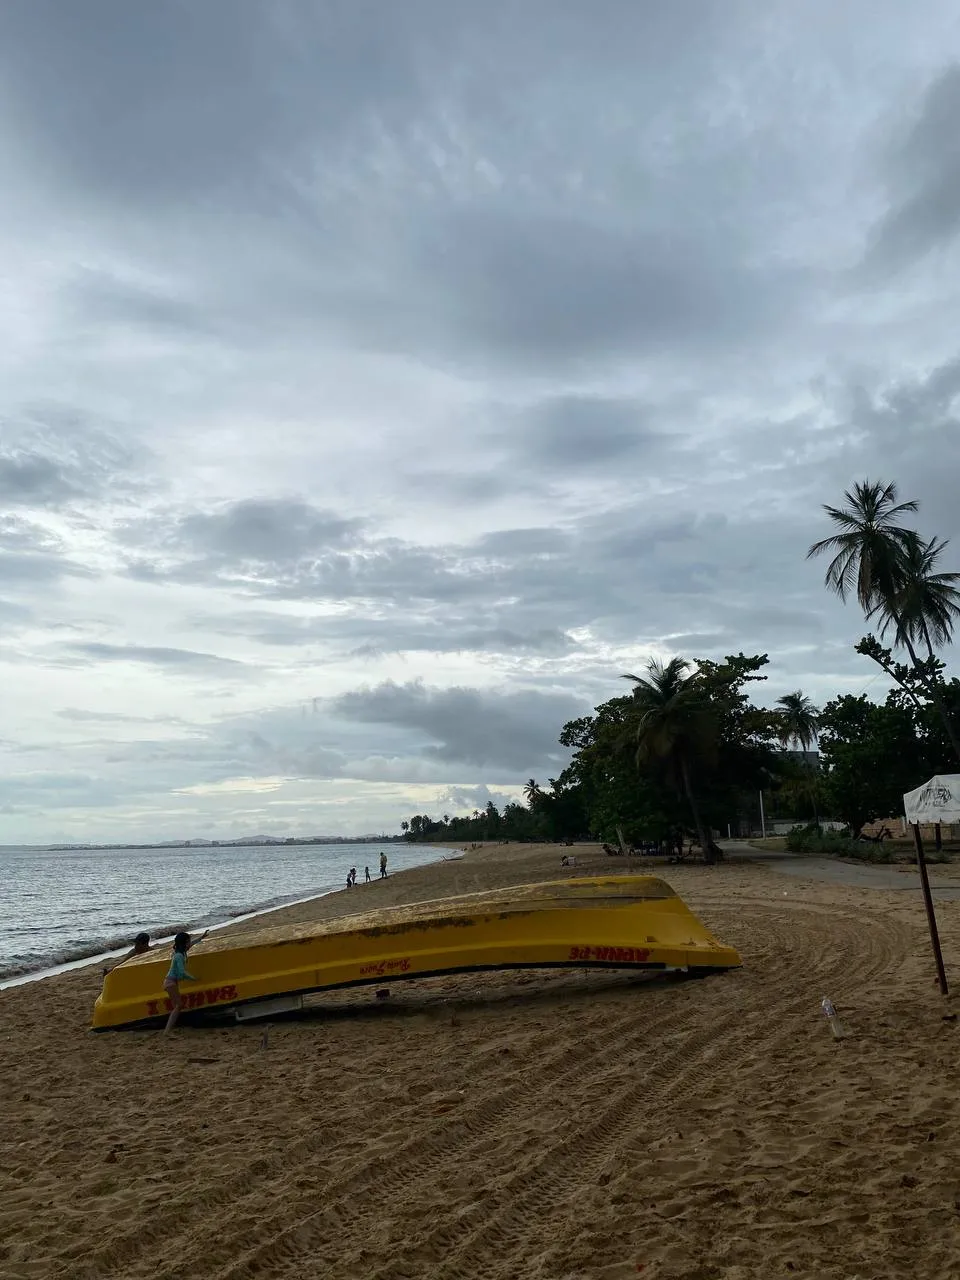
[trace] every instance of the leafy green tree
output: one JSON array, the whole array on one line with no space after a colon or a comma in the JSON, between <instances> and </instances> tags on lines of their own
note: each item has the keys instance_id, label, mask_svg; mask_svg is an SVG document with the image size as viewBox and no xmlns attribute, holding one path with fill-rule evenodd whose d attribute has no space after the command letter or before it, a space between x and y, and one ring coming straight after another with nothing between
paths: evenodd
<instances>
[{"instance_id":1,"label":"leafy green tree","mask_svg":"<svg viewBox=\"0 0 960 1280\"><path fill-rule=\"evenodd\" d=\"M883 705L870 702L865 695L845 695L826 704L820 714L819 741L823 771L823 786L830 813L847 824L854 835L858 835L865 823L899 814L902 810L902 796L930 775L929 746L919 728L917 711L910 703L894 694Z\"/></svg>"},{"instance_id":2,"label":"leafy green tree","mask_svg":"<svg viewBox=\"0 0 960 1280\"><path fill-rule=\"evenodd\" d=\"M624 677L634 682L633 701L636 714L636 760L639 768L651 767L662 770L668 779L685 797L697 836L707 861L717 861L719 851L702 820L693 780L697 766L709 766L715 761L719 726L716 715L688 661L675 657L665 664L655 659L650 660L645 678L629 674Z\"/></svg>"}]
</instances>

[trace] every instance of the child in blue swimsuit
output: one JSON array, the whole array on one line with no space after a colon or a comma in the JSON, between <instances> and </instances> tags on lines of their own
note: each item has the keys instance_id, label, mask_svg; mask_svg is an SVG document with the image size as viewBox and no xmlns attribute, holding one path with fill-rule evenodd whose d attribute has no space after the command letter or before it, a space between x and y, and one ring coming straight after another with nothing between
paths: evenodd
<instances>
[{"instance_id":1,"label":"child in blue swimsuit","mask_svg":"<svg viewBox=\"0 0 960 1280\"><path fill-rule=\"evenodd\" d=\"M186 954L192 944L190 936L187 932L178 932L174 939L171 965L163 984L173 1006L166 1024L165 1031L170 1032L176 1024L182 1003L179 987L181 981L196 981L197 979L186 970Z\"/></svg>"}]
</instances>

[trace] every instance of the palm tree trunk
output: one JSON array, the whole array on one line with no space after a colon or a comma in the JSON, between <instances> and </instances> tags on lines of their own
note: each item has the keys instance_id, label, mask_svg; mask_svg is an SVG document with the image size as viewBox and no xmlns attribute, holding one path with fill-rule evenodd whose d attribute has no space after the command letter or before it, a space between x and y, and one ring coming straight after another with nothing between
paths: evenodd
<instances>
[{"instance_id":1,"label":"palm tree trunk","mask_svg":"<svg viewBox=\"0 0 960 1280\"><path fill-rule=\"evenodd\" d=\"M917 674L927 691L940 717L957 760L960 761L960 743L947 708L940 693L935 675L928 682L921 673L919 659L908 635L904 634L904 641ZM930 659L936 662L936 658L925 621L922 625Z\"/></svg>"},{"instance_id":2,"label":"palm tree trunk","mask_svg":"<svg viewBox=\"0 0 960 1280\"><path fill-rule=\"evenodd\" d=\"M702 822L692 786L688 766L686 760L682 755L679 762L681 776L685 794L690 809L698 839L706 861L710 863L717 861L716 852L712 839L708 837Z\"/></svg>"}]
</instances>

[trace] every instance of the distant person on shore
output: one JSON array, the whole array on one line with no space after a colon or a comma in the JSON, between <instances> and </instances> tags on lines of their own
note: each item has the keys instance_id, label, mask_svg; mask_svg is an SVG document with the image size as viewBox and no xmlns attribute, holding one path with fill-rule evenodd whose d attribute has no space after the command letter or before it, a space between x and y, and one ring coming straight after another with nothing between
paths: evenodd
<instances>
[{"instance_id":1,"label":"distant person on shore","mask_svg":"<svg viewBox=\"0 0 960 1280\"><path fill-rule=\"evenodd\" d=\"M350 875L351 883L352 887L355 887L357 879L357 871L354 866L350 871Z\"/></svg>"},{"instance_id":2,"label":"distant person on shore","mask_svg":"<svg viewBox=\"0 0 960 1280\"><path fill-rule=\"evenodd\" d=\"M175 1027L182 1005L179 985L180 981L196 981L197 979L186 970L186 955L192 944L191 936L185 932L178 932L174 938L171 965L164 981L163 986L173 1006L164 1031L169 1032Z\"/></svg>"},{"instance_id":3,"label":"distant person on shore","mask_svg":"<svg viewBox=\"0 0 960 1280\"><path fill-rule=\"evenodd\" d=\"M348 890L353 887L352 874L349 870L346 879L346 886Z\"/></svg>"},{"instance_id":4,"label":"distant person on shore","mask_svg":"<svg viewBox=\"0 0 960 1280\"><path fill-rule=\"evenodd\" d=\"M385 852L381 852L379 861L380 871L380 878L387 878L387 856Z\"/></svg>"},{"instance_id":5,"label":"distant person on shore","mask_svg":"<svg viewBox=\"0 0 960 1280\"><path fill-rule=\"evenodd\" d=\"M371 877L370 870L368 864L365 867L365 883L371 882Z\"/></svg>"}]
</instances>

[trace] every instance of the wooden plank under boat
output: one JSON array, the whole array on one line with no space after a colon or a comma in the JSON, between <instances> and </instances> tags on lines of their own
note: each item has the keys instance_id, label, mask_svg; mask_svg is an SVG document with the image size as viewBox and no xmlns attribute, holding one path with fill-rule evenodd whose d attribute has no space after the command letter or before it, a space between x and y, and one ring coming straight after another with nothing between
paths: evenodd
<instances>
[{"instance_id":1,"label":"wooden plank under boat","mask_svg":"<svg viewBox=\"0 0 960 1280\"><path fill-rule=\"evenodd\" d=\"M650 876L605 876L529 884L365 912L314 923L256 927L208 938L189 952L188 968L198 981L181 983L185 1021L225 1014L240 1016L266 1002L324 990L470 971L552 967L613 968L706 972L740 965L739 953L717 941L664 880ZM170 1008L161 984L169 967L169 951L159 950L126 960L107 974L94 1010L94 1030L161 1024Z\"/></svg>"}]
</instances>

